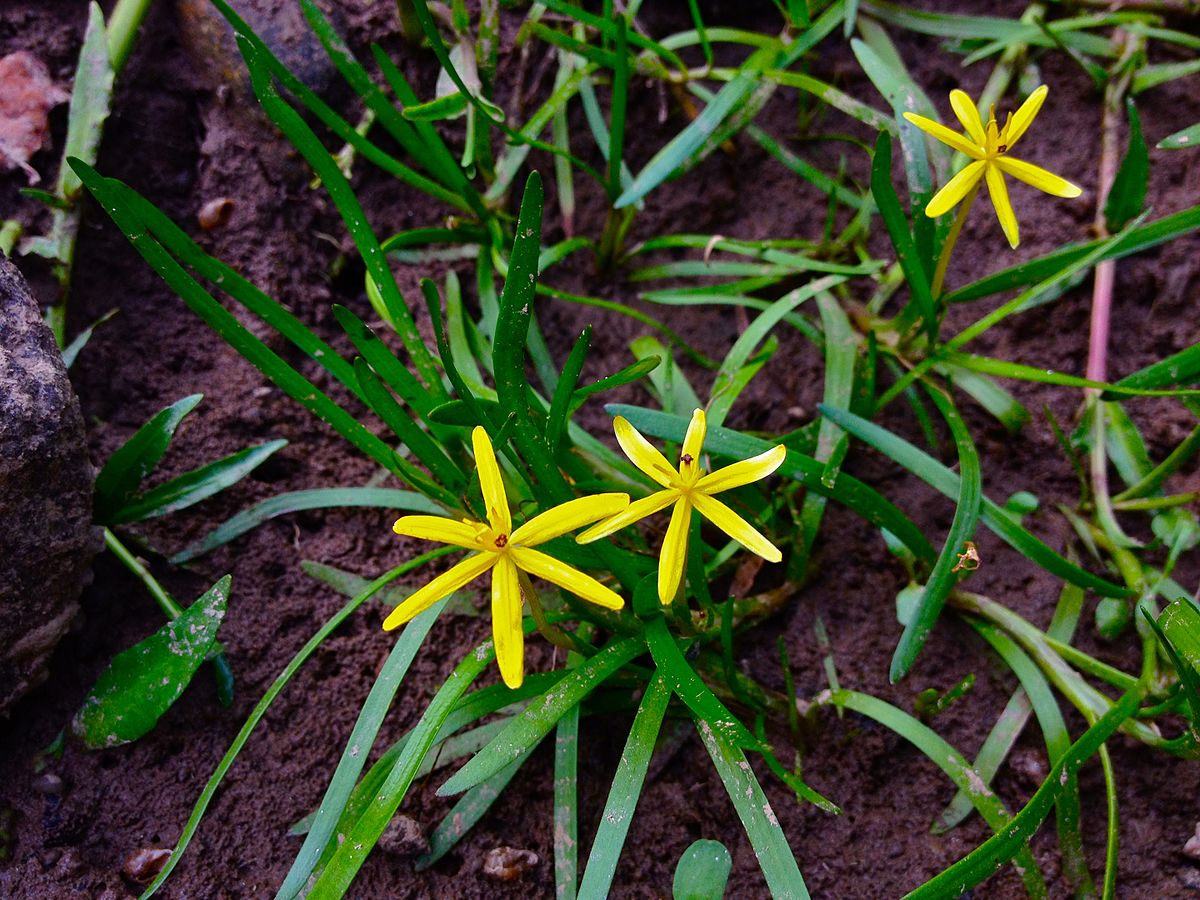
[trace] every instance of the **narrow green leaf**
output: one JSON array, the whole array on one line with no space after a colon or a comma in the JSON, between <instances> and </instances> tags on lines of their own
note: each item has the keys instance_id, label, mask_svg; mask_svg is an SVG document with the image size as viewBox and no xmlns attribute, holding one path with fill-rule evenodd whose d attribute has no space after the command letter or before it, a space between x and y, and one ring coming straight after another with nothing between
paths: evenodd
<instances>
[{"instance_id":1,"label":"narrow green leaf","mask_svg":"<svg viewBox=\"0 0 1200 900\"><path fill-rule=\"evenodd\" d=\"M390 773L323 871L307 896L312 900L338 900L345 896L359 869L399 807L442 726L465 691L494 658L494 649L490 640L468 654L439 689L415 728Z\"/></svg>"},{"instance_id":2,"label":"narrow green leaf","mask_svg":"<svg viewBox=\"0 0 1200 900\"><path fill-rule=\"evenodd\" d=\"M1159 149L1173 150L1188 149L1200 144L1200 122L1171 134L1161 140L1156 146Z\"/></svg>"},{"instance_id":3,"label":"narrow green leaf","mask_svg":"<svg viewBox=\"0 0 1200 900\"><path fill-rule=\"evenodd\" d=\"M1002 865L1023 850L1070 781L1070 777L1078 771L1137 709L1141 695L1136 689L1129 692L1075 742L1067 754L1054 766L1046 779L1023 809L1001 830L975 850L906 896L905 900L941 900L962 895L989 877Z\"/></svg>"},{"instance_id":4,"label":"narrow green leaf","mask_svg":"<svg viewBox=\"0 0 1200 900\"><path fill-rule=\"evenodd\" d=\"M957 583L956 567L966 544L974 535L980 512L981 490L981 471L978 455L968 429L951 400L937 389L928 392L948 425L957 450L959 463L959 488L954 516L944 544L910 620L906 625L892 660L889 677L893 684L907 675L940 613L950 591Z\"/></svg>"},{"instance_id":5,"label":"narrow green leaf","mask_svg":"<svg viewBox=\"0 0 1200 900\"><path fill-rule=\"evenodd\" d=\"M808 900L809 893L786 837L771 806L742 750L701 718L695 723L700 737L714 764L747 835L766 880L769 891L775 900Z\"/></svg>"},{"instance_id":6,"label":"narrow green leaf","mask_svg":"<svg viewBox=\"0 0 1200 900\"><path fill-rule=\"evenodd\" d=\"M760 743L702 680L687 660L670 632L664 617L660 613L645 626L646 641L659 672L668 680L674 693L692 710L693 714L709 728L719 732L723 739L743 748L756 748Z\"/></svg>"},{"instance_id":7,"label":"narrow green leaf","mask_svg":"<svg viewBox=\"0 0 1200 900\"><path fill-rule=\"evenodd\" d=\"M919 256L907 220L892 183L892 138L887 132L881 132L877 140L871 168L871 190L910 290L912 299L921 315L931 340L936 340L938 324L936 309L927 274ZM914 209L914 215L923 215L923 211Z\"/></svg>"},{"instance_id":8,"label":"narrow green leaf","mask_svg":"<svg viewBox=\"0 0 1200 900\"><path fill-rule=\"evenodd\" d=\"M204 537L173 556L169 561L176 565L191 561L240 536L272 518L304 510L355 507L385 508L434 515L445 515L446 509L416 492L382 488L352 488L323 488L285 493L260 502L233 516Z\"/></svg>"},{"instance_id":9,"label":"narrow green leaf","mask_svg":"<svg viewBox=\"0 0 1200 900\"><path fill-rule=\"evenodd\" d=\"M1181 598L1172 602L1156 621L1150 619L1157 635L1170 654L1185 695L1191 708L1192 729L1200 734L1200 608L1190 599Z\"/></svg>"},{"instance_id":10,"label":"narrow green leaf","mask_svg":"<svg viewBox=\"0 0 1200 900\"><path fill-rule=\"evenodd\" d=\"M994 533L1020 553L1052 574L1104 596L1123 597L1128 595L1127 589L1083 570L1057 553L1022 527L997 504L983 495L981 499L980 520ZM948 497L958 497L961 489L960 476L909 442L864 419L844 411L822 408L821 412L835 421L849 432L873 447Z\"/></svg>"},{"instance_id":11,"label":"narrow green leaf","mask_svg":"<svg viewBox=\"0 0 1200 900\"><path fill-rule=\"evenodd\" d=\"M1157 389L1169 385L1193 384L1200 380L1200 342L1133 373L1119 380L1116 384L1117 388L1138 390ZM1106 393L1101 399L1119 399L1119 395L1111 397Z\"/></svg>"},{"instance_id":12,"label":"narrow green leaf","mask_svg":"<svg viewBox=\"0 0 1200 900\"><path fill-rule=\"evenodd\" d=\"M591 341L592 328L589 324L583 331L573 346L563 369L552 398L546 426L546 437L552 454L557 452L570 412L570 402L578 383Z\"/></svg>"},{"instance_id":13,"label":"narrow green leaf","mask_svg":"<svg viewBox=\"0 0 1200 900\"><path fill-rule=\"evenodd\" d=\"M580 708L577 704L560 718L556 727L553 776L554 796L553 820L555 896L557 900L575 900L578 881L578 755Z\"/></svg>"},{"instance_id":14,"label":"narrow green leaf","mask_svg":"<svg viewBox=\"0 0 1200 900\"><path fill-rule=\"evenodd\" d=\"M1139 115L1132 99L1126 98L1126 107L1129 129L1127 150L1114 179L1105 204L1104 213L1109 231L1118 231L1142 211L1145 201L1149 175L1149 157L1147 145L1143 137Z\"/></svg>"},{"instance_id":15,"label":"narrow green leaf","mask_svg":"<svg viewBox=\"0 0 1200 900\"><path fill-rule=\"evenodd\" d=\"M282 439L246 449L188 472L137 496L112 515L110 524L134 522L179 511L210 497L241 480L277 451L288 444Z\"/></svg>"},{"instance_id":16,"label":"narrow green leaf","mask_svg":"<svg viewBox=\"0 0 1200 900\"><path fill-rule=\"evenodd\" d=\"M398 690L426 636L446 606L446 600L442 600L412 620L397 639L363 705L304 842L276 895L278 900L295 898L303 889L326 845L333 836L342 813Z\"/></svg>"},{"instance_id":17,"label":"narrow green leaf","mask_svg":"<svg viewBox=\"0 0 1200 900\"><path fill-rule=\"evenodd\" d=\"M646 775L672 694L670 685L662 673L658 673L650 682L641 700L610 787L609 792L579 890L580 900L601 900L608 896L628 831L642 791Z\"/></svg>"},{"instance_id":18,"label":"narrow green leaf","mask_svg":"<svg viewBox=\"0 0 1200 900\"><path fill-rule=\"evenodd\" d=\"M462 792L487 779L511 763L514 758L542 739L568 710L582 701L605 679L645 650L645 646L638 637L629 637L609 644L597 654L563 677L555 688L534 701L524 712L514 718L508 727L438 789L438 795L445 796Z\"/></svg>"},{"instance_id":19,"label":"narrow green leaf","mask_svg":"<svg viewBox=\"0 0 1200 900\"><path fill-rule=\"evenodd\" d=\"M96 477L93 505L93 520L100 524L110 524L115 514L129 503L146 477L152 472L164 455L180 422L204 399L202 394L194 394L180 400L160 411L113 453Z\"/></svg>"},{"instance_id":20,"label":"narrow green leaf","mask_svg":"<svg viewBox=\"0 0 1200 900\"><path fill-rule=\"evenodd\" d=\"M231 577L226 575L177 617L154 634L116 656L99 678L72 721L72 732L91 749L111 748L133 741L147 733L180 696L212 647L226 612Z\"/></svg>"}]
</instances>

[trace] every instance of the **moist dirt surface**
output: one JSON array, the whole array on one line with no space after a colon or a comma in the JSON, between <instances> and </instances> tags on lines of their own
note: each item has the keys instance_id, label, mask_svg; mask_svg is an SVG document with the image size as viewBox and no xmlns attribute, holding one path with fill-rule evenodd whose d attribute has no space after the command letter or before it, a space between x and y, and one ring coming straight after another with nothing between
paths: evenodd
<instances>
[{"instance_id":1,"label":"moist dirt surface","mask_svg":"<svg viewBox=\"0 0 1200 900\"><path fill-rule=\"evenodd\" d=\"M137 851L173 846L198 794L258 698L302 644L345 600L300 571L309 559L374 576L420 551L419 542L394 537L386 511L313 511L275 519L183 570L163 560L249 504L288 490L367 484L376 471L218 339L157 279L98 208L90 207L82 230L70 309L71 335L117 307L71 369L98 464L160 407L197 391L206 399L181 428L156 480L255 443L285 437L290 445L236 487L189 510L132 529L157 575L185 603L228 571L234 590L221 638L238 684L232 709L221 707L206 669L150 735L125 747L91 753L69 742L61 757L38 757L70 719L110 658L161 626L161 613L140 585L108 556L98 558L79 627L59 645L48 682L16 707L0 732L0 808L14 811L0 877L0 897L127 897L139 888L121 869ZM299 158L257 114L227 40L199 0L155 3L119 88L98 167L140 190L202 241L344 351L329 305L338 301L370 317L359 263L335 264L352 247L334 209ZM279 885L300 843L286 829L315 807L392 638L379 629L386 609L371 604L345 622L296 675L248 741L162 896L183 898L266 897ZM956 616L945 614L910 677L890 686L887 665L899 634L893 602L906 577L874 529L831 503L817 546L814 576L775 617L736 643L736 664L773 689L784 687L776 642L785 641L802 697L827 687L813 624L824 621L841 683L910 709L918 691L949 688L973 673L975 687L933 724L959 750L973 757L1016 685L1012 676ZM836 817L799 802L763 769L759 773L815 897L892 898L916 887L988 837L978 816L943 837L929 828L955 791L944 775L897 735L857 715L826 715L803 761L806 780L844 810ZM419 873L401 847L370 856L350 894L362 898L552 895L551 754L541 747L483 821L438 865ZM976 206L962 239L950 286L1091 234L1099 147L1100 100L1085 73L1059 53L1039 60L1051 96L1024 147L1028 158L1085 186L1081 199L1063 202L1013 187L1024 243L1010 253L985 202ZM731 897L768 894L753 854L700 742L686 728L654 764L619 867L613 896L667 897L676 859L697 838L721 839L734 853ZM632 237L687 231L742 237L819 237L827 213L823 196L743 138L651 196ZM1200 816L1200 768L1119 737L1110 742L1121 805L1119 897L1198 897L1200 867L1181 853ZM1011 384L1033 421L1013 435L968 401L963 404L982 456L986 493L1000 501L1019 489L1035 492L1042 505L1026 525L1059 550L1072 540L1056 504L1077 501L1077 483L1040 410L1074 422L1081 397L1070 390ZM1118 264L1110 361L1113 379L1200 339L1195 315L1200 239L1193 236ZM1013 318L977 342L978 352L1082 375L1086 357L1090 280L1052 304ZM781 347L734 408L732 426L785 432L811 421L823 391L820 355L794 332L779 330ZM0 54L28 49L68 84L87 15L81 0L7 0L0 9ZM439 623L415 663L380 738L385 746L412 726L447 672L487 631L487 618L456 617ZM556 301L538 309L550 348L559 363L587 322L597 327L586 375L605 375L631 362L627 343L645 330L630 318ZM1045 626L1060 585L981 529L981 567L968 584ZM811 136L866 132L829 110L800 132L795 96L779 93L760 122L790 148L835 172L840 153L859 182L867 175L863 149ZM238 2L307 81L355 119L359 113L287 3ZM437 73L432 55L400 44L390 2L328 0L326 5L356 51L378 39L428 97ZM629 721L586 719L581 740L581 860L585 860ZM858 444L846 463L939 538L950 524L952 503ZM443 222L448 210L360 163L354 182L378 234ZM953 86L978 96L990 67L964 68L933 39L893 32L903 57L938 106ZM635 80L628 157L635 170L687 122L672 94ZM1200 197L1200 154L1153 152L1149 201L1156 216L1183 209ZM704 353L721 358L745 320L729 309L648 308ZM501 98L527 116L554 78L544 45L501 58ZM1200 118L1200 95L1187 80L1145 94L1140 108L1149 144ZM1040 735L1030 726L995 782L1010 810L1025 804L1049 767ZM1127 405L1160 459L1192 426L1176 402L1133 401ZM828 38L810 63L814 72L882 109L844 43ZM1103 870L1105 811L1101 770L1094 760L1082 774L1085 844L1093 873ZM556 287L638 305L635 286L594 272L582 255L550 277ZM401 810L429 833L449 808L434 777L416 785ZM482 871L486 852L501 845L535 852L539 862L514 881L494 881ZM706 7L709 24L776 29L772 8L717 1ZM1137 665L1136 639L1099 642L1090 624L1091 596L1078 641L1089 652L1128 669ZM598 235L605 210L600 191L580 177L575 233ZM45 216L17 193L23 174L0 179L0 209L37 227ZM1067 896L1051 824L1032 843L1056 896ZM655 35L690 27L684 4L666 4L643 23ZM976 897L1022 897L1019 878L1010 866L973 891ZM67 110L51 112L52 144L31 162L51 182ZM341 400L316 366L271 336L271 346ZM228 197L226 222L206 232L196 218L206 203ZM420 278L446 269L395 266L401 289L412 302ZM28 257L18 262L46 302L54 286L44 267ZM953 309L944 333L959 330L998 299ZM919 442L912 414L898 403L883 423ZM608 418L596 401L580 417L598 436L609 434ZM550 648L533 639L526 665L533 672L552 664ZM565 234L551 189L545 239ZM1200 489L1200 475L1188 469L1172 488ZM953 11L998 13L993 4L953 4ZM1200 572L1186 559L1176 577L1191 586ZM648 404L644 391L628 387L614 399ZM690 367L702 397L713 376ZM550 159L535 152L530 161L549 176ZM506 46L512 46L516 20L505 19Z\"/></svg>"}]
</instances>

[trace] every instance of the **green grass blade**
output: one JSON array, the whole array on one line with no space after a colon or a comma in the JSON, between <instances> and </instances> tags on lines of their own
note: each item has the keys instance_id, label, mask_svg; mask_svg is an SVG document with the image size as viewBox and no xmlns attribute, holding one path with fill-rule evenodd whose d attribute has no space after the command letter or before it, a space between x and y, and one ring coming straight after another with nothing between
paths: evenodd
<instances>
[{"instance_id":1,"label":"green grass blade","mask_svg":"<svg viewBox=\"0 0 1200 900\"><path fill-rule=\"evenodd\" d=\"M536 749L536 744L523 753L509 765L465 793L455 804L430 835L430 851L416 860L414 868L420 872L434 865L453 849L486 814L498 799L516 774Z\"/></svg>"},{"instance_id":2,"label":"green grass blade","mask_svg":"<svg viewBox=\"0 0 1200 900\"><path fill-rule=\"evenodd\" d=\"M180 423L203 400L203 395L195 394L184 398L163 409L148 421L111 455L96 477L93 504L93 521L108 525L115 515L129 503L146 477L153 471L164 455Z\"/></svg>"},{"instance_id":3,"label":"green grass blade","mask_svg":"<svg viewBox=\"0 0 1200 900\"><path fill-rule=\"evenodd\" d=\"M1066 787L1070 779L1101 746L1136 711L1141 699L1141 692L1135 689L1126 694L1073 744L1067 754L1054 766L1046 779L1023 809L999 832L974 851L907 895L905 900L940 900L965 893L983 881L1024 848Z\"/></svg>"},{"instance_id":4,"label":"green grass blade","mask_svg":"<svg viewBox=\"0 0 1200 900\"><path fill-rule=\"evenodd\" d=\"M881 132L877 140L871 166L871 191L911 292L912 300L919 311L931 340L937 340L938 319L927 272L919 256L913 235L892 183L892 138L887 132ZM914 206L914 217L924 214Z\"/></svg>"},{"instance_id":5,"label":"green grass blade","mask_svg":"<svg viewBox=\"0 0 1200 900\"><path fill-rule=\"evenodd\" d=\"M1104 391L1107 399L1140 396L1200 396L1200 390L1164 390L1129 388L1079 377L1028 365L976 355L953 352L944 355L949 364L978 373L1017 380Z\"/></svg>"},{"instance_id":6,"label":"green grass blade","mask_svg":"<svg viewBox=\"0 0 1200 900\"><path fill-rule=\"evenodd\" d=\"M1194 383L1200 379L1200 342L1122 378L1116 384L1116 388L1140 390L1161 388L1166 385ZM1106 393L1102 399L1111 399Z\"/></svg>"},{"instance_id":7,"label":"green grass blade","mask_svg":"<svg viewBox=\"0 0 1200 900\"><path fill-rule=\"evenodd\" d=\"M973 538L978 521L982 494L980 464L974 443L966 426L951 400L939 390L930 390L929 395L948 425L957 450L959 463L959 484L954 516L943 547L926 582L924 590L910 619L906 624L891 663L889 677L893 684L908 674L928 635L940 614L947 596L959 579L954 570L967 541Z\"/></svg>"},{"instance_id":8,"label":"green grass blade","mask_svg":"<svg viewBox=\"0 0 1200 900\"><path fill-rule=\"evenodd\" d=\"M303 664L338 626L364 603L394 580L436 558L452 552L453 548L440 548L408 561L375 579L368 587L338 610L305 644L293 657L272 683L252 711L202 791L166 864L141 895L141 900L148 900L164 883L178 864L200 824L209 805L229 770L256 727L279 694Z\"/></svg>"},{"instance_id":9,"label":"green grass blade","mask_svg":"<svg viewBox=\"0 0 1200 900\"><path fill-rule=\"evenodd\" d=\"M333 836L343 810L374 744L383 721L409 668L430 630L445 607L447 600L442 600L412 620L398 637L363 705L304 842L276 895L277 900L290 899L299 895L318 861L325 846Z\"/></svg>"},{"instance_id":10,"label":"green grass blade","mask_svg":"<svg viewBox=\"0 0 1200 900\"><path fill-rule=\"evenodd\" d=\"M645 626L646 641L658 670L669 682L673 691L692 711L698 720L720 733L722 738L739 747L756 748L759 742L702 680L685 657L668 628L665 618L659 615Z\"/></svg>"},{"instance_id":11,"label":"green grass blade","mask_svg":"<svg viewBox=\"0 0 1200 900\"><path fill-rule=\"evenodd\" d=\"M1156 145L1157 149L1175 150L1192 148L1200 144L1200 122L1171 134L1164 138Z\"/></svg>"},{"instance_id":12,"label":"green grass blade","mask_svg":"<svg viewBox=\"0 0 1200 900\"><path fill-rule=\"evenodd\" d=\"M1141 212L1144 206L1149 176L1149 152L1142 134L1140 119L1132 99L1126 98L1126 105L1129 133L1127 149L1109 191L1104 210L1108 231L1117 232Z\"/></svg>"},{"instance_id":13,"label":"green grass blade","mask_svg":"<svg viewBox=\"0 0 1200 900\"><path fill-rule=\"evenodd\" d=\"M323 488L284 493L260 502L233 516L202 538L171 557L170 562L176 565L192 561L233 540L272 518L304 510L354 507L385 508L434 515L445 515L446 509L416 492L383 488L352 488Z\"/></svg>"},{"instance_id":14,"label":"green grass blade","mask_svg":"<svg viewBox=\"0 0 1200 900\"><path fill-rule=\"evenodd\" d=\"M1013 289L1036 284L1084 258L1105 244L1108 239L1098 239L1084 243L1067 245L1030 261L1007 268L949 293L944 296L945 303L966 302ZM1129 231L1120 243L1111 245L1096 261L1122 258L1157 246L1200 228L1200 204L1153 221L1139 225Z\"/></svg>"},{"instance_id":15,"label":"green grass blade","mask_svg":"<svg viewBox=\"0 0 1200 900\"><path fill-rule=\"evenodd\" d=\"M179 511L210 497L241 480L281 448L287 445L287 441L281 439L245 449L188 472L139 495L126 504L111 517L110 525L139 521Z\"/></svg>"},{"instance_id":16,"label":"green grass blade","mask_svg":"<svg viewBox=\"0 0 1200 900\"><path fill-rule=\"evenodd\" d=\"M1013 831L1012 820L1000 799L980 780L979 776L957 750L919 720L883 700L853 691L842 690L831 694L830 702L838 707L848 709L875 720L910 742L951 779L960 790L966 793L997 836L1006 835ZM1027 891L1034 897L1048 896L1044 878L1028 847L1026 835L1012 850L1011 856L1015 856ZM942 897L957 896L960 891L945 893Z\"/></svg>"},{"instance_id":17,"label":"green grass blade","mask_svg":"<svg viewBox=\"0 0 1200 900\"><path fill-rule=\"evenodd\" d=\"M358 871L403 800L444 723L465 691L494 658L494 648L489 640L467 655L440 688L422 716L386 779L322 872L307 897L311 900L339 900L346 895Z\"/></svg>"},{"instance_id":18,"label":"green grass blade","mask_svg":"<svg viewBox=\"0 0 1200 900\"><path fill-rule=\"evenodd\" d=\"M239 47L250 71L252 86L265 112L304 157L319 178L337 208L375 286L380 290L390 318L410 355L417 370L432 393L445 399L437 366L422 338L399 291L380 245L351 186L332 156L298 113L281 98L271 81L271 73L255 45L243 36L238 35Z\"/></svg>"},{"instance_id":19,"label":"green grass blade","mask_svg":"<svg viewBox=\"0 0 1200 900\"><path fill-rule=\"evenodd\" d=\"M652 679L641 700L616 770L588 859L578 895L583 900L601 900L608 896L628 831L642 791L646 775L672 694L668 681L659 673Z\"/></svg>"},{"instance_id":20,"label":"green grass blade","mask_svg":"<svg viewBox=\"0 0 1200 900\"><path fill-rule=\"evenodd\" d=\"M1057 553L1022 527L997 504L983 495L981 499L980 518L984 525L1020 553L1049 572L1074 584L1094 591L1102 596L1127 597L1127 589L1083 570ZM831 409L820 410L852 434L873 447L948 497L958 497L960 490L960 476L920 449L877 425L847 412Z\"/></svg>"},{"instance_id":21,"label":"green grass blade","mask_svg":"<svg viewBox=\"0 0 1200 900\"><path fill-rule=\"evenodd\" d=\"M519 754L542 739L568 711L582 701L609 676L645 650L639 637L629 637L609 644L597 654L563 677L555 688L534 701L522 714L518 715L500 735L474 757L438 789L438 795L445 796L462 792L487 779L505 767Z\"/></svg>"},{"instance_id":22,"label":"green grass blade","mask_svg":"<svg viewBox=\"0 0 1200 900\"><path fill-rule=\"evenodd\" d=\"M556 728L553 780L554 804L553 820L555 896L557 900L575 900L578 881L578 753L580 708L577 704L560 718Z\"/></svg>"},{"instance_id":23,"label":"green grass blade","mask_svg":"<svg viewBox=\"0 0 1200 900\"><path fill-rule=\"evenodd\" d=\"M809 893L787 839L770 804L741 748L702 719L697 719L696 728L714 764L746 833L767 882L768 889L775 900L808 900Z\"/></svg>"}]
</instances>

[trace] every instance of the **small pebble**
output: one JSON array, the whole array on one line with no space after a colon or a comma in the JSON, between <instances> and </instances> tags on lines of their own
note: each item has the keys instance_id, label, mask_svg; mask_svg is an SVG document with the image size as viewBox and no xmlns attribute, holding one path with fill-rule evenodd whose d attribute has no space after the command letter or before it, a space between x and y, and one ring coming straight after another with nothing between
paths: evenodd
<instances>
[{"instance_id":1,"label":"small pebble","mask_svg":"<svg viewBox=\"0 0 1200 900\"><path fill-rule=\"evenodd\" d=\"M530 850L508 847L498 847L488 851L484 858L482 870L484 875L495 879L508 881L518 879L539 864L539 857L536 853Z\"/></svg>"},{"instance_id":2,"label":"small pebble","mask_svg":"<svg viewBox=\"0 0 1200 900\"><path fill-rule=\"evenodd\" d=\"M1195 860L1200 861L1200 821L1196 825L1194 833L1185 844L1183 848L1184 855Z\"/></svg>"},{"instance_id":3,"label":"small pebble","mask_svg":"<svg viewBox=\"0 0 1200 900\"><path fill-rule=\"evenodd\" d=\"M236 201L227 197L221 197L207 201L200 209L196 215L201 228L207 231L224 226L228 222Z\"/></svg>"},{"instance_id":4,"label":"small pebble","mask_svg":"<svg viewBox=\"0 0 1200 900\"><path fill-rule=\"evenodd\" d=\"M46 796L57 796L63 793L65 786L63 779L59 776L52 773L44 773L34 780L32 786L35 791Z\"/></svg>"},{"instance_id":5,"label":"small pebble","mask_svg":"<svg viewBox=\"0 0 1200 900\"><path fill-rule=\"evenodd\" d=\"M55 867L55 872L60 878L67 879L77 875L84 867L84 862L78 850L74 848L66 848L62 852Z\"/></svg>"},{"instance_id":6,"label":"small pebble","mask_svg":"<svg viewBox=\"0 0 1200 900\"><path fill-rule=\"evenodd\" d=\"M387 854L403 858L419 856L429 851L430 845L419 823L413 818L403 815L396 815L389 823L380 836L377 844L380 849Z\"/></svg>"},{"instance_id":7,"label":"small pebble","mask_svg":"<svg viewBox=\"0 0 1200 900\"><path fill-rule=\"evenodd\" d=\"M153 880L162 869L171 854L172 850L161 848L142 848L130 854L126 859L122 867L122 874L131 881L138 884L146 884Z\"/></svg>"}]
</instances>

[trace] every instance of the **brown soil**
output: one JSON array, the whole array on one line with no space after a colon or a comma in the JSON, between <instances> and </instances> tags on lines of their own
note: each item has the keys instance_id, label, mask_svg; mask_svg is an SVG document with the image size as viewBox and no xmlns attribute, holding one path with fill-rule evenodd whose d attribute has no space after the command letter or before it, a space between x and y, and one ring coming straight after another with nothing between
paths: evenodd
<instances>
[{"instance_id":1,"label":"brown soil","mask_svg":"<svg viewBox=\"0 0 1200 900\"><path fill-rule=\"evenodd\" d=\"M17 811L13 856L0 866L0 895L17 898L127 896L121 865L138 848L173 845L198 792L256 700L289 658L343 600L299 571L305 558L373 574L412 555L417 545L393 537L385 512L336 511L277 519L184 572L156 561L155 570L178 597L191 599L226 571L233 574L234 594L222 637L238 683L233 709L219 707L211 679L203 674L148 737L116 750L88 753L72 745L47 770L63 780L63 794L45 794L33 760L66 723L107 660L162 624L154 603L122 568L102 556L83 602L87 620L56 654L51 681L17 707L0 737L0 805ZM331 301L367 311L356 264L334 279L325 274L348 241L329 201L308 189L309 172L233 92L216 88L229 75L190 41L199 2L156 3L119 91L99 168L132 184L196 234L199 207L225 195L235 202L229 224L200 238L327 337L336 338ZM116 305L121 313L98 332L72 372L89 423L94 459L100 462L155 410L197 390L207 399L180 430L162 477L252 443L285 436L291 444L235 490L137 531L167 555L250 503L286 490L366 483L373 468L276 390L197 320L147 268L107 220L93 208L81 241L71 311L72 334ZM183 898L270 896L299 844L284 832L319 799L390 640L378 629L383 610L374 606L351 619L295 677L242 753L164 895ZM818 545L817 576L780 615L737 645L738 664L771 687L782 688L774 643L785 638L802 696L825 687L813 625L824 619L843 684L909 708L917 691L978 677L971 694L935 721L938 731L970 757L1014 688L1013 678L963 625L946 616L909 679L891 687L885 674L898 633L892 602L904 579L875 531L832 504ZM941 838L928 827L954 791L938 770L895 735L858 716L830 718L804 763L811 785L845 809L839 818L797 803L769 776L762 777L815 897L894 897L926 880L987 837L979 818ZM484 821L437 867L419 875L404 858L374 853L353 888L354 897L547 895L553 892L549 758L543 747ZM1030 155L1090 189L1076 202L1058 202L1015 188L1024 244L1011 255L981 205L961 245L959 281L1087 235L1094 205L1099 103L1085 75L1059 54L1042 59L1042 78L1053 87ZM734 853L733 896L767 893L753 856L700 743L689 737L649 782L617 876L618 896L666 896L679 853L698 837L721 839ZM819 235L824 215L823 198L744 140L733 155L717 154L689 176L653 195L636 234L687 230L746 237ZM1180 853L1199 816L1200 769L1121 739L1112 742L1121 802L1120 897L1196 897L1200 870ZM1119 265L1110 369L1117 377L1199 339L1190 301L1200 269L1200 239L1190 238ZM1041 416L1015 437L967 404L992 498L1031 489L1043 502L1032 530L1060 548L1070 536L1055 504L1075 502L1075 481ZM1014 319L979 342L979 352L1083 374L1090 286L1085 285L1051 306ZM781 331L782 347L735 410L733 426L786 430L810 420L821 395L820 359L800 337ZM7 0L0 18L0 54L28 48L69 81L86 14L79 0ZM983 566L970 585L1044 624L1057 597L1057 582L981 530ZM432 690L486 628L483 620L439 624L417 661L382 738L392 740L414 723ZM585 322L598 324L589 372L603 373L628 362L627 343L641 328L628 319L554 302L539 313L558 359ZM953 505L861 447L848 464L936 534L945 533ZM626 722L600 721L585 725L581 759L583 852L599 816ZM438 221L446 211L361 165L357 183L379 233ZM900 50L932 97L958 85L976 95L989 69L963 69L931 39L896 33ZM1191 205L1200 191L1200 155L1154 152L1150 202L1160 215ZM638 83L629 156L636 170L684 122L674 104ZM1200 116L1200 96L1187 81L1145 95L1141 111L1150 143ZM709 354L722 354L738 322L728 310L659 310L655 312ZM996 785L1012 809L1029 798L1047 764L1039 735L1030 727ZM781 95L766 110L765 126L832 170L841 151L861 178L866 155L848 145L796 142L794 98ZM359 48L373 38L398 51L389 3L337 2L340 25ZM1129 404L1159 458L1191 427L1177 403L1140 401ZM533 849L542 862L522 880L504 885L481 875L482 856L499 844ZM1093 872L1102 867L1104 806L1098 765L1084 773L1085 831ZM881 106L848 52L830 39L813 65L855 94ZM1076 393L1015 384L1014 393L1034 411L1046 404L1064 421L1078 412ZM279 37L320 88L334 81L286 16ZM565 288L628 299L632 290L596 277L581 264L554 277ZM433 780L414 791L403 809L429 830L446 810ZM1101 644L1085 622L1083 648L1126 667L1137 659L1133 641ZM0 207L29 221L39 215L11 176L0 181ZM603 198L580 181L579 232L598 232ZM1022 895L1011 867L975 891L977 898ZM435 68L430 55L402 53L421 90L431 91ZM1043 829L1033 847L1049 876L1059 871L1052 829ZM770 20L738 22L737 4L717 2L711 20L767 28ZM546 90L538 50L523 77L531 90ZM424 271L399 267L400 288L411 298ZM912 420L898 406L886 424L915 437ZM832 112L817 130L863 133ZM585 409L586 423L602 434L608 420L598 405ZM49 297L47 274L25 259L20 265ZM981 313L978 304L952 312L953 330ZM501 81L512 85L520 60L505 57ZM528 666L545 667L550 655L535 642ZM44 174L53 173L53 149L32 160ZM1186 586L1200 575L1191 561L1177 575ZM561 236L552 199L547 238ZM653 31L687 27L678 13ZM51 117L60 147L65 109ZM1200 476L1191 471L1178 486L1194 491ZM314 365L303 371L327 387ZM238 3L269 10L270 0Z\"/></svg>"}]
</instances>

